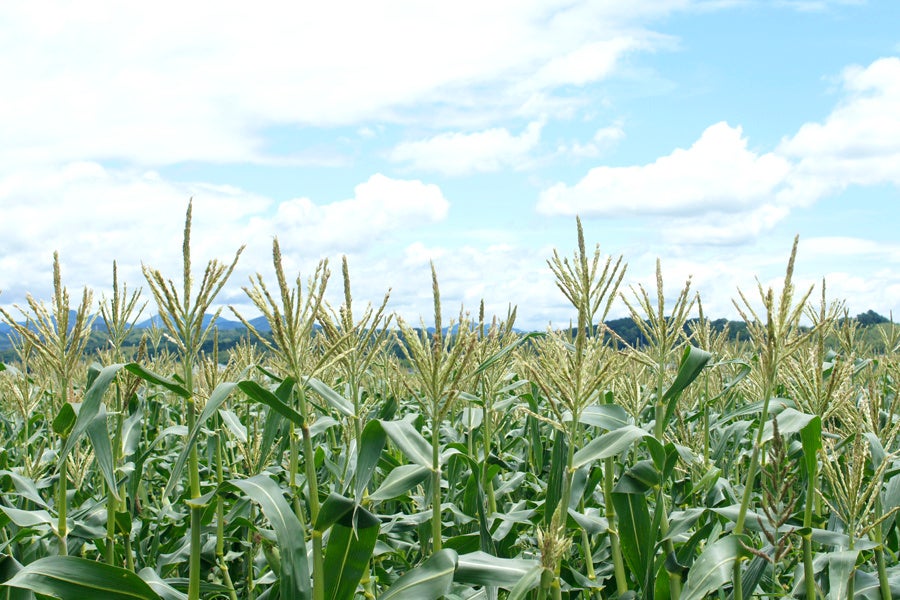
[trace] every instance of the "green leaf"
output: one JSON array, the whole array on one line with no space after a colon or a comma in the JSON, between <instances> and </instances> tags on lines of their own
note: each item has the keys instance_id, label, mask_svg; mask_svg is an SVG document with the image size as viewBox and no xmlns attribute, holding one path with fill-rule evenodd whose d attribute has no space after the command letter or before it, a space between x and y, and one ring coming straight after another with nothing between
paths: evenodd
<instances>
[{"instance_id":1,"label":"green leaf","mask_svg":"<svg viewBox=\"0 0 900 600\"><path fill-rule=\"evenodd\" d=\"M408 459L421 466L432 468L432 446L413 426L408 420L380 422L386 434Z\"/></svg>"},{"instance_id":2,"label":"green leaf","mask_svg":"<svg viewBox=\"0 0 900 600\"><path fill-rule=\"evenodd\" d=\"M109 429L107 425L107 414L105 409L101 404L100 409L88 426L87 433L94 451L94 459L104 477L109 490L117 500L121 500L118 491L118 484L115 474L115 466L112 451L112 443L109 436Z\"/></svg>"},{"instance_id":3,"label":"green leaf","mask_svg":"<svg viewBox=\"0 0 900 600\"><path fill-rule=\"evenodd\" d=\"M450 591L458 561L458 556L455 551L448 549L442 549L434 554L422 564L409 571L399 578L385 593L380 596L378 600L436 600Z\"/></svg>"},{"instance_id":4,"label":"green leaf","mask_svg":"<svg viewBox=\"0 0 900 600\"><path fill-rule=\"evenodd\" d=\"M651 437L651 433L632 425L628 425L606 433L592 440L574 455L573 468L578 468L592 462L615 456L629 448L636 440L646 437Z\"/></svg>"},{"instance_id":5,"label":"green leaf","mask_svg":"<svg viewBox=\"0 0 900 600\"><path fill-rule=\"evenodd\" d=\"M64 438L68 437L71 433L77 420L77 416L73 404L69 402L64 402L59 411L54 418L51 425L53 432ZM58 460L58 464L62 464L62 460Z\"/></svg>"},{"instance_id":6,"label":"green leaf","mask_svg":"<svg viewBox=\"0 0 900 600\"><path fill-rule=\"evenodd\" d=\"M666 406L664 425L668 423L674 414L678 399L683 391L699 376L703 369L712 357L710 353L690 345L685 348L676 378L663 395L662 401Z\"/></svg>"},{"instance_id":7,"label":"green leaf","mask_svg":"<svg viewBox=\"0 0 900 600\"><path fill-rule=\"evenodd\" d=\"M134 573L125 569L107 564L72 556L55 556L39 559L25 566L3 585L27 589L36 593L52 596L66 600L95 600L99 598L106 600L160 600L160 596L145 582Z\"/></svg>"},{"instance_id":8,"label":"green leaf","mask_svg":"<svg viewBox=\"0 0 900 600\"><path fill-rule=\"evenodd\" d=\"M707 546L691 567L682 592L681 600L702 600L708 594L726 585L732 581L734 562L749 555L738 536L728 535Z\"/></svg>"},{"instance_id":9,"label":"green leaf","mask_svg":"<svg viewBox=\"0 0 900 600\"><path fill-rule=\"evenodd\" d=\"M620 542L624 558L632 572L638 577L648 572L649 562L653 560L652 556L655 548L654 540L649 537L651 522L646 497L642 494L613 492L612 498L619 524Z\"/></svg>"},{"instance_id":10,"label":"green leaf","mask_svg":"<svg viewBox=\"0 0 900 600\"><path fill-rule=\"evenodd\" d=\"M846 598L848 594L849 582L854 573L859 550L844 550L827 553L829 577L829 598Z\"/></svg>"},{"instance_id":11,"label":"green leaf","mask_svg":"<svg viewBox=\"0 0 900 600\"><path fill-rule=\"evenodd\" d=\"M145 368L141 365L137 363L129 363L123 366L128 371L146 381L153 384L158 385L174 393L184 399L190 398L192 394L187 390L177 383L153 372Z\"/></svg>"},{"instance_id":12,"label":"green leaf","mask_svg":"<svg viewBox=\"0 0 900 600\"><path fill-rule=\"evenodd\" d=\"M780 435L786 435L799 432L809 426L813 420L818 419L820 424L819 428L821 429L821 419L816 416L800 412L793 408L789 407L780 412L778 415L764 425L762 441L765 442L772 439L774 430L773 420L777 420Z\"/></svg>"},{"instance_id":13,"label":"green leaf","mask_svg":"<svg viewBox=\"0 0 900 600\"><path fill-rule=\"evenodd\" d=\"M280 589L282 600L307 600L311 597L310 580L304 531L302 525L283 496L282 490L274 480L263 473L247 479L230 480L229 483L259 505L263 513L274 529L281 556Z\"/></svg>"},{"instance_id":14,"label":"green leaf","mask_svg":"<svg viewBox=\"0 0 900 600\"><path fill-rule=\"evenodd\" d=\"M310 376L306 381L306 385L318 394L330 405L339 412L346 416L351 417L357 416L352 403L339 394L323 382Z\"/></svg>"},{"instance_id":15,"label":"green leaf","mask_svg":"<svg viewBox=\"0 0 900 600\"><path fill-rule=\"evenodd\" d=\"M605 404L601 405L593 405L585 407L580 416L579 423L600 427L610 431L632 424L633 421L623 407L613 404ZM571 413L564 414L564 420L571 420Z\"/></svg>"},{"instance_id":16,"label":"green leaf","mask_svg":"<svg viewBox=\"0 0 900 600\"><path fill-rule=\"evenodd\" d=\"M536 567L540 567L540 563L536 560L499 558L481 551L477 551L459 556L454 581L472 585L493 586L511 589L524 577Z\"/></svg>"},{"instance_id":17,"label":"green leaf","mask_svg":"<svg viewBox=\"0 0 900 600\"><path fill-rule=\"evenodd\" d=\"M291 407L278 395L274 394L256 382L251 380L243 380L236 385L252 400L268 406L279 414L298 426L303 426L304 422L302 415ZM287 383L288 389L288 395L293 383L293 379L289 378L290 384L287 380L278 387L281 391Z\"/></svg>"},{"instance_id":18,"label":"green leaf","mask_svg":"<svg viewBox=\"0 0 900 600\"><path fill-rule=\"evenodd\" d=\"M538 565L524 575L509 592L507 600L525 600L528 594L531 590L539 585L543 569L542 565Z\"/></svg>"},{"instance_id":19,"label":"green leaf","mask_svg":"<svg viewBox=\"0 0 900 600\"><path fill-rule=\"evenodd\" d=\"M24 567L13 557L6 555L0 555L0 586L2 586L18 572ZM0 594L4 600L35 600L35 595L31 590L20 588L0 588Z\"/></svg>"},{"instance_id":20,"label":"green leaf","mask_svg":"<svg viewBox=\"0 0 900 600\"><path fill-rule=\"evenodd\" d=\"M121 364L113 364L102 369L86 392L78 412L77 418L67 439L60 456L60 462L66 458L74 446L79 440L82 434L86 432L100 412L102 405L102 398L119 371L124 366Z\"/></svg>"},{"instance_id":21,"label":"green leaf","mask_svg":"<svg viewBox=\"0 0 900 600\"><path fill-rule=\"evenodd\" d=\"M179 591L170 585L167 581L163 579L151 568L145 567L138 572L138 576L143 580L159 595L162 600L187 600L187 595Z\"/></svg>"},{"instance_id":22,"label":"green leaf","mask_svg":"<svg viewBox=\"0 0 900 600\"><path fill-rule=\"evenodd\" d=\"M424 467L420 465L402 465L393 469L386 477L378 489L369 496L369 500L373 502L379 502L395 498L403 494L410 489L427 478L431 472L430 467Z\"/></svg>"},{"instance_id":23,"label":"green leaf","mask_svg":"<svg viewBox=\"0 0 900 600\"><path fill-rule=\"evenodd\" d=\"M354 485L354 493L358 502L361 498L369 483L386 444L386 433L378 420L371 420L364 428L360 437Z\"/></svg>"},{"instance_id":24,"label":"green leaf","mask_svg":"<svg viewBox=\"0 0 900 600\"><path fill-rule=\"evenodd\" d=\"M359 583L369 564L378 536L380 523L379 519L363 508L356 505L356 510L351 512L346 522L337 522L331 527L324 562L324 569L331 592L329 596L330 600L353 600Z\"/></svg>"},{"instance_id":25,"label":"green leaf","mask_svg":"<svg viewBox=\"0 0 900 600\"><path fill-rule=\"evenodd\" d=\"M193 428L189 431L186 442L173 467L168 481L163 493L164 496L169 496L180 479L185 464L190 454L190 450L196 442L202 427L206 422L219 408L237 386L235 382L223 382L216 386L206 403Z\"/></svg>"}]
</instances>

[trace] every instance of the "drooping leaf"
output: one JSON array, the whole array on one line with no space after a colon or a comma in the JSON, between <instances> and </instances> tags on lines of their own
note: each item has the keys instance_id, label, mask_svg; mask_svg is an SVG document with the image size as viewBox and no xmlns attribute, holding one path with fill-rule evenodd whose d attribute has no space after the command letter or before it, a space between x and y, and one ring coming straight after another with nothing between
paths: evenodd
<instances>
[{"instance_id":1,"label":"drooping leaf","mask_svg":"<svg viewBox=\"0 0 900 600\"><path fill-rule=\"evenodd\" d=\"M702 600L707 594L724 586L732 581L734 562L749 555L738 536L728 535L707 546L691 567L682 592L681 600Z\"/></svg>"},{"instance_id":2,"label":"drooping leaf","mask_svg":"<svg viewBox=\"0 0 900 600\"><path fill-rule=\"evenodd\" d=\"M211 416L215 413L237 386L234 382L223 382L216 386L206 403L194 426L188 433L187 439L173 467L163 494L169 496L180 479L182 472L190 454L190 450L196 442L202 427Z\"/></svg>"},{"instance_id":3,"label":"drooping leaf","mask_svg":"<svg viewBox=\"0 0 900 600\"><path fill-rule=\"evenodd\" d=\"M385 478L381 485L368 498L373 502L378 502L395 498L403 494L413 487L427 478L431 472L430 468L419 465L402 465L393 469Z\"/></svg>"},{"instance_id":4,"label":"drooping leaf","mask_svg":"<svg viewBox=\"0 0 900 600\"><path fill-rule=\"evenodd\" d=\"M326 384L317 378L311 377L306 380L306 385L318 394L333 408L342 414L349 417L353 417L357 416L352 403L339 394Z\"/></svg>"},{"instance_id":5,"label":"drooping leaf","mask_svg":"<svg viewBox=\"0 0 900 600\"><path fill-rule=\"evenodd\" d=\"M39 559L23 567L5 585L12 587L28 589L36 593L52 596L66 600L93 600L101 598L105 600L160 600L160 596L145 582L134 573L125 569L107 564L72 556L53 556Z\"/></svg>"},{"instance_id":6,"label":"drooping leaf","mask_svg":"<svg viewBox=\"0 0 900 600\"><path fill-rule=\"evenodd\" d=\"M421 466L432 468L432 446L413 426L409 421L402 420L400 421L380 421L385 433L409 460Z\"/></svg>"},{"instance_id":7,"label":"drooping leaf","mask_svg":"<svg viewBox=\"0 0 900 600\"><path fill-rule=\"evenodd\" d=\"M705 351L699 348L688 345L682 355L682 359L675 379L663 395L662 402L666 405L664 424L669 423L674 413L678 399L683 391L699 376L703 369L712 357L711 353Z\"/></svg>"},{"instance_id":8,"label":"drooping leaf","mask_svg":"<svg viewBox=\"0 0 900 600\"><path fill-rule=\"evenodd\" d=\"M331 527L327 546L325 552L324 569L328 582L330 600L352 600L355 595L358 585L369 564L378 536L380 520L364 508L357 505L343 521L334 523Z\"/></svg>"},{"instance_id":9,"label":"drooping leaf","mask_svg":"<svg viewBox=\"0 0 900 600\"><path fill-rule=\"evenodd\" d=\"M187 595L174 588L170 583L163 579L151 568L145 567L138 572L138 576L143 580L159 595L162 600L187 600Z\"/></svg>"},{"instance_id":10,"label":"drooping leaf","mask_svg":"<svg viewBox=\"0 0 900 600\"><path fill-rule=\"evenodd\" d=\"M421 565L412 569L399 578L385 593L380 596L378 600L435 600L447 594L452 586L454 573L458 562L458 556L456 552L450 549L442 549L434 554Z\"/></svg>"},{"instance_id":11,"label":"drooping leaf","mask_svg":"<svg viewBox=\"0 0 900 600\"><path fill-rule=\"evenodd\" d=\"M849 587L849 582L854 572L859 550L844 550L827 553L829 581L829 598L847 598Z\"/></svg>"},{"instance_id":12,"label":"drooping leaf","mask_svg":"<svg viewBox=\"0 0 900 600\"><path fill-rule=\"evenodd\" d=\"M303 527L284 497L281 489L274 480L263 473L247 479L234 479L228 483L237 488L249 498L258 504L274 530L281 555L280 586L281 598L288 600L309 600L311 596L310 576L307 559L307 551Z\"/></svg>"},{"instance_id":13,"label":"drooping leaf","mask_svg":"<svg viewBox=\"0 0 900 600\"><path fill-rule=\"evenodd\" d=\"M618 455L626 450L636 441L645 437L651 437L651 433L632 425L628 425L608 432L594 439L575 453L573 465L576 469L589 463Z\"/></svg>"},{"instance_id":14,"label":"drooping leaf","mask_svg":"<svg viewBox=\"0 0 900 600\"><path fill-rule=\"evenodd\" d=\"M536 560L499 558L481 551L459 555L454 581L471 585L492 586L512 589L524 577L541 564Z\"/></svg>"},{"instance_id":15,"label":"drooping leaf","mask_svg":"<svg viewBox=\"0 0 900 600\"><path fill-rule=\"evenodd\" d=\"M268 406L282 416L299 427L304 424L301 414L288 405L284 399L273 393L256 382L252 380L243 380L236 385L251 399L257 402ZM292 387L293 380L291 379L288 385ZM279 389L285 386L283 382Z\"/></svg>"},{"instance_id":16,"label":"drooping leaf","mask_svg":"<svg viewBox=\"0 0 900 600\"><path fill-rule=\"evenodd\" d=\"M184 399L191 398L191 392L187 390L176 382L164 377L149 370L137 363L129 363L123 366L128 371L146 381L162 387L174 393Z\"/></svg>"},{"instance_id":17,"label":"drooping leaf","mask_svg":"<svg viewBox=\"0 0 900 600\"><path fill-rule=\"evenodd\" d=\"M364 428L360 437L354 485L354 494L358 502L361 498L369 483L386 444L386 433L378 420L371 420Z\"/></svg>"}]
</instances>

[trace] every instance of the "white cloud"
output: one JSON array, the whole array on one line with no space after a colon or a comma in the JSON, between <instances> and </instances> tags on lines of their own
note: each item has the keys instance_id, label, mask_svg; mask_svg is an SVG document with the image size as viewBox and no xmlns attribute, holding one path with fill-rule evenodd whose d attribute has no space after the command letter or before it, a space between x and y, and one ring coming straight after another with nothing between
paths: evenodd
<instances>
[{"instance_id":1,"label":"white cloud","mask_svg":"<svg viewBox=\"0 0 900 600\"><path fill-rule=\"evenodd\" d=\"M391 161L404 162L419 170L439 172L450 175L461 175L473 172L485 172L496 171L506 167L515 167L527 161L530 153L539 143L543 122L536 121L529 124L519 136L512 135L506 128L497 128L471 133L443 133L429 139L399 144L390 154Z\"/></svg>"},{"instance_id":2,"label":"white cloud","mask_svg":"<svg viewBox=\"0 0 900 600\"><path fill-rule=\"evenodd\" d=\"M646 165L623 167L598 167L591 169L583 179L571 187L561 182L542 192L537 208L540 213L551 215L615 216L640 215L697 215L711 210L726 213L737 213L752 209L770 197L788 173L790 166L786 160L771 153L758 154L748 149L747 139L742 136L742 129L721 122L707 128L696 142L688 149L679 149Z\"/></svg>"},{"instance_id":3,"label":"white cloud","mask_svg":"<svg viewBox=\"0 0 900 600\"><path fill-rule=\"evenodd\" d=\"M627 49L652 49L662 41L639 26L642 20L685 8L685 2L640 1L624 10L616 3L566 0L429 3L407 0L386 5L348 1L308 4L276 1L251 9L244 3L200 1L187 4L168 0L149 4L111 3L107 0L86 0L75 5L59 0L8 2L0 6L0 78L9 92L0 96L0 164L118 159L154 166L189 160L226 162L268 159L263 128L287 124L322 126L415 118L416 106L439 105L455 110L512 114L529 106L548 107L557 86L579 85L608 76Z\"/></svg>"},{"instance_id":4,"label":"white cloud","mask_svg":"<svg viewBox=\"0 0 900 600\"><path fill-rule=\"evenodd\" d=\"M72 289L86 285L99 291L108 288L113 259L118 261L120 278L137 288L143 281L140 264L147 264L175 277L180 271L180 254L184 212L189 197L194 196L193 253L197 270L211 257L228 262L241 244L248 244L227 298L241 298L239 288L256 269L264 272L271 263L271 240L277 234L290 266L308 271L309 265L320 257L345 252L370 250L388 235L444 220L450 205L437 186L414 180L398 180L377 174L355 187L352 198L323 204L305 198L279 202L234 187L169 181L152 172L106 169L95 163L74 163L59 170L30 171L0 180L0 203L3 207L0 232L4 250L0 262L0 303L22 302L27 291L39 298L50 298L49 270L53 250L59 250L66 282Z\"/></svg>"},{"instance_id":5,"label":"white cloud","mask_svg":"<svg viewBox=\"0 0 900 600\"><path fill-rule=\"evenodd\" d=\"M561 147L561 152L570 154L580 157L596 157L608 151L625 137L625 132L622 123L618 122L612 125L598 129L590 141L584 144L576 142L566 147Z\"/></svg>"},{"instance_id":6,"label":"white cloud","mask_svg":"<svg viewBox=\"0 0 900 600\"><path fill-rule=\"evenodd\" d=\"M880 58L867 67L854 66L845 70L842 77L845 96L822 123L805 123L795 135L782 141L776 152L797 161L787 188L780 196L787 202L808 205L824 195L841 190L850 185L870 185L882 183L900 184L900 71L900 57Z\"/></svg>"}]
</instances>

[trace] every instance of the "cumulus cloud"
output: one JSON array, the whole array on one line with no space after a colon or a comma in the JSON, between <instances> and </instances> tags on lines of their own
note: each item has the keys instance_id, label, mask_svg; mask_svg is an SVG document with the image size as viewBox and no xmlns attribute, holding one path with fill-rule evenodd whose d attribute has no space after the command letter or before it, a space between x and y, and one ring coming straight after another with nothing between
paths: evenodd
<instances>
[{"instance_id":1,"label":"cumulus cloud","mask_svg":"<svg viewBox=\"0 0 900 600\"><path fill-rule=\"evenodd\" d=\"M444 133L429 139L403 143L397 146L390 154L391 161L404 162L419 170L440 172L449 175L461 175L473 172L485 172L496 171L506 167L517 167L528 161L529 153L535 149L540 141L542 122L536 121L529 124L522 133L517 136L512 134L505 128L497 128L471 133Z\"/></svg>"},{"instance_id":2,"label":"cumulus cloud","mask_svg":"<svg viewBox=\"0 0 900 600\"><path fill-rule=\"evenodd\" d=\"M414 180L397 180L377 173L355 187L352 198L323 204L304 197L281 202L234 187L165 180L156 173L104 168L95 162L72 163L60 169L26 172L0 180L0 203L5 211L0 223L0 239L5 240L0 273L1 302L21 302L26 292L48 299L50 286L49 267L53 250L59 250L66 280L73 287L84 285L100 290L108 287L113 259L118 261L121 279L138 286L143 280L139 266L144 263L174 276L180 272L180 253L184 211L189 197L194 196L194 229L192 244L197 266L210 257L228 261L241 244L248 244L235 278L242 283L250 273L270 266L271 240L277 234L292 268L307 267L318 258L342 252L364 252L394 233L444 220L450 205L437 186ZM232 297L241 295L236 284Z\"/></svg>"},{"instance_id":3,"label":"cumulus cloud","mask_svg":"<svg viewBox=\"0 0 900 600\"><path fill-rule=\"evenodd\" d=\"M0 6L0 78L9 92L0 97L0 157L3 163L121 159L150 167L190 160L225 162L269 160L264 128L287 124L321 127L414 118L416 106L439 105L472 113L484 105L507 114L538 105L544 109L557 88L595 81L609 75L628 49L650 49L661 43L640 25L642 20L685 8L684 3L641 0L625 11L612 3L568 0L429 3L406 0L388 6L348 1L308 4L277 1L251 9L245 3L200 1L187 5L169 0L148 4L111 4L104 0L87 0L75 6L59 0L12 2Z\"/></svg>"},{"instance_id":4,"label":"cumulus cloud","mask_svg":"<svg viewBox=\"0 0 900 600\"><path fill-rule=\"evenodd\" d=\"M877 60L866 67L854 66L845 70L842 77L844 96L841 101L822 123L806 123L791 137L783 139L776 152L796 161L788 186L781 195L785 201L808 205L824 195L841 190L850 185L872 185L882 183L900 184L900 98L900 58L890 57Z\"/></svg>"},{"instance_id":5,"label":"cumulus cloud","mask_svg":"<svg viewBox=\"0 0 900 600\"><path fill-rule=\"evenodd\" d=\"M734 213L755 206L770 196L783 181L791 166L784 158L771 153L759 154L750 150L741 129L721 122L709 127L689 149L677 149L649 164L625 167L595 167L575 185L557 184L542 192L537 208L540 213L551 215L616 216L637 215L695 215L711 210Z\"/></svg>"}]
</instances>

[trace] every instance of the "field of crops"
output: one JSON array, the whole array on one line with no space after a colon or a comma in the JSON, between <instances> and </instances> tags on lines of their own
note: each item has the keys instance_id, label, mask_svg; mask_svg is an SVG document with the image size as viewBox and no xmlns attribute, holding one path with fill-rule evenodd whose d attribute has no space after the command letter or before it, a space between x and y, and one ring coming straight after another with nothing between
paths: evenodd
<instances>
[{"instance_id":1,"label":"field of crops","mask_svg":"<svg viewBox=\"0 0 900 600\"><path fill-rule=\"evenodd\" d=\"M735 305L748 325L751 341L736 344L711 328L690 285L666 294L658 266L656 289L620 287L625 263L585 246L579 222L576 251L548 259L559 288L578 315L571 329L524 335L513 330L514 310L504 322L475 317L442 324L438 278L434 275L434 323L415 328L380 307L353 305L346 261L335 284L325 263L309 278L283 272L277 240L273 249L276 281L257 279L245 290L273 330L225 356L199 350L214 333L202 321L235 265L212 262L200 269L190 263L190 209L185 230L183 274L165 274L145 266L147 300L162 317L172 350L157 335L135 350L123 345L145 299L114 280L99 304L109 340L100 355L84 356L94 302L89 291L73 303L54 264L54 297L47 303L35 300L1 317L13 327L17 360L0 365L0 593L5 598L373 599L716 598L799 597L886 599L900 596L900 477L898 471L900 328L884 327L883 352L876 353L862 337L859 326L820 290L794 289L792 251L782 289L738 292ZM625 348L602 324L613 302L623 301L649 344ZM326 284L344 287L342 306L323 301Z\"/></svg>"}]
</instances>

